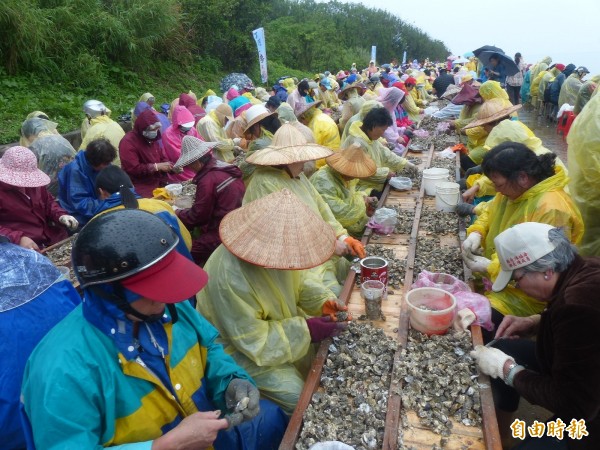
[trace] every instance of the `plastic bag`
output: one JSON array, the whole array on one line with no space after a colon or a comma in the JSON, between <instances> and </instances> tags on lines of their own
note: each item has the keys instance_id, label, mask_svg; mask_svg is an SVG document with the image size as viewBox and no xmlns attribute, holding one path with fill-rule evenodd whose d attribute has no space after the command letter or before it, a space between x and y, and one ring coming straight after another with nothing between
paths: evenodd
<instances>
[{"instance_id":1,"label":"plastic bag","mask_svg":"<svg viewBox=\"0 0 600 450\"><path fill-rule=\"evenodd\" d=\"M411 190L412 188L412 181L410 178L404 177L392 177L389 181L390 186L397 190L404 191Z\"/></svg>"},{"instance_id":2,"label":"plastic bag","mask_svg":"<svg viewBox=\"0 0 600 450\"><path fill-rule=\"evenodd\" d=\"M471 310L476 315L476 319L474 323L489 331L493 330L494 326L491 320L492 315L490 302L485 296L472 292L469 286L461 280L449 274L441 273L434 273L426 271L422 271L418 276L416 281L412 284L412 289L423 287L432 287L441 289L449 292L455 296L457 303L457 311L467 308Z\"/></svg>"},{"instance_id":3,"label":"plastic bag","mask_svg":"<svg viewBox=\"0 0 600 450\"><path fill-rule=\"evenodd\" d=\"M430 106L424 109L424 114L425 116L429 116L433 114L438 111L439 111L439 108L435 106Z\"/></svg>"},{"instance_id":4,"label":"plastic bag","mask_svg":"<svg viewBox=\"0 0 600 450\"><path fill-rule=\"evenodd\" d=\"M451 147L448 147L436 155L444 158L451 159L455 159L456 157L455 153L454 152Z\"/></svg>"},{"instance_id":5,"label":"plastic bag","mask_svg":"<svg viewBox=\"0 0 600 450\"><path fill-rule=\"evenodd\" d=\"M422 271L418 276L416 281L412 284L412 289L426 287L438 288L446 291L454 295L459 292L471 292L470 287L465 283L452 275L444 273L434 273L427 271Z\"/></svg>"},{"instance_id":6,"label":"plastic bag","mask_svg":"<svg viewBox=\"0 0 600 450\"><path fill-rule=\"evenodd\" d=\"M470 309L476 315L476 319L474 323L489 331L493 331L494 325L491 320L492 314L491 306L489 301L485 296L472 292L461 291L454 294L457 302L457 311L466 308Z\"/></svg>"},{"instance_id":7,"label":"plastic bag","mask_svg":"<svg viewBox=\"0 0 600 450\"><path fill-rule=\"evenodd\" d=\"M398 219L396 210L389 208L378 208L367 224L367 227L371 228L375 232L379 234L389 234L393 232Z\"/></svg>"}]
</instances>

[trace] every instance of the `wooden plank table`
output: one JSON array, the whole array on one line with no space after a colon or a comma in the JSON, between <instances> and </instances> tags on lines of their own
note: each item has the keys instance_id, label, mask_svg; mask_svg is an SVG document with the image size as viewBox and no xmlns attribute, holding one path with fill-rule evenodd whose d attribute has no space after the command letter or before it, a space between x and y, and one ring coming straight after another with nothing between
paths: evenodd
<instances>
[{"instance_id":1,"label":"wooden plank table","mask_svg":"<svg viewBox=\"0 0 600 450\"><path fill-rule=\"evenodd\" d=\"M391 234L374 240L370 229L366 230L362 240L363 244L376 243L386 248L392 248L399 259L407 258L407 266L405 279L401 289L395 289L382 304L382 309L387 320L369 321L375 326L382 328L387 334L398 342L399 346L394 358L394 372L401 363L400 358L400 350L408 341L409 322L408 309L404 297L412 284L414 275L413 270L416 248L417 237L424 234L418 228L423 205L434 206L434 199L424 197L424 189L405 192L391 191L387 185L378 206L397 206L404 210L415 210L415 217L410 235L406 234ZM397 449L399 433L401 428L403 432L403 443L406 448L423 449L431 449L432 445L440 442L440 436L421 425L419 419L413 411L407 411L408 424L401 424L401 386L397 376L392 375L392 383L390 387L383 444L382 449ZM501 450L501 445L488 376L479 375L479 380L483 423L483 427L469 427L455 421L451 436L447 438L444 449L480 449ZM294 448L302 427L302 417L311 400L313 393L318 389L323 365L326 360L331 339L326 339L320 345L297 406L292 416L280 447L283 450L290 450ZM355 318L364 314L364 303L360 295L360 290L355 282L356 272L350 271L339 298L346 304ZM443 244L459 247L464 235L464 224L461 223L457 235L444 237ZM433 157L433 148L426 154L408 154L423 160L422 166L429 167ZM474 345L482 343L480 327L472 326L472 336ZM465 267L465 277L470 276L470 272ZM457 180L459 167L457 158Z\"/></svg>"}]
</instances>

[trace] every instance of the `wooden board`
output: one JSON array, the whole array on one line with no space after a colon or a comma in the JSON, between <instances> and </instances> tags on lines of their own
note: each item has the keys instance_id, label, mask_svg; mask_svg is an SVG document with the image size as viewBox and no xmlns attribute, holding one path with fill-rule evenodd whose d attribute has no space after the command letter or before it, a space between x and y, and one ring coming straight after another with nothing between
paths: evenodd
<instances>
[{"instance_id":1,"label":"wooden board","mask_svg":"<svg viewBox=\"0 0 600 450\"><path fill-rule=\"evenodd\" d=\"M405 280L400 289L391 289L395 292L383 301L382 309L387 320L369 321L374 325L381 328L401 345L406 345L409 329L408 310L404 297L413 282L413 269L417 237L428 234L419 228L420 215L424 205L435 207L434 197L425 197L423 189L404 192L390 190L388 185L384 191L378 206L394 206L406 210L415 211L415 220L410 234L392 234L384 236L373 235L368 229L362 239L363 244L371 243L382 245L387 248L392 248L399 258L407 258L407 267ZM407 412L406 417L409 423L403 424L401 420L402 405L400 396L401 386L396 376L392 376L392 383L389 392L384 439L382 449L397 449L399 432L403 433L403 443L406 448L429 449L435 444L439 445L442 437L421 425L415 413ZM480 376L479 380L482 405L483 427L468 427L453 420L453 432L444 442L444 449L483 449L500 450L501 446L489 380L487 376ZM294 448L302 426L302 415L309 404L313 393L319 388L320 376L331 339L322 342L283 440L280 449L290 450ZM364 302L360 295L360 290L355 283L355 273L350 271L339 299L346 303L355 318L365 313ZM464 224L460 224L455 235L440 236L441 244L458 248L464 235ZM433 154L432 148L427 154L408 154L424 161L421 168L429 167ZM472 331L474 345L482 343L480 328L475 326ZM400 364L399 350L395 356L394 368ZM470 277L470 272L465 269L465 275ZM457 176L459 162L457 157Z\"/></svg>"}]
</instances>

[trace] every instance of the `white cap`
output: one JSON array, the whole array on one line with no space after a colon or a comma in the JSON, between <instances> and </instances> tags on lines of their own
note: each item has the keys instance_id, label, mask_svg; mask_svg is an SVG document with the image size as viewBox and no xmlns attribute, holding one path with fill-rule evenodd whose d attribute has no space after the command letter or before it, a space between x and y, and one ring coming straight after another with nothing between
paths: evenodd
<instances>
[{"instance_id":1,"label":"white cap","mask_svg":"<svg viewBox=\"0 0 600 450\"><path fill-rule=\"evenodd\" d=\"M495 293L503 290L510 281L514 270L528 265L551 252L555 249L555 245L550 242L548 235L550 230L556 227L547 224L532 222L526 222L514 226L499 234L494 240L496 250L501 266L501 270L497 278L493 284L492 289Z\"/></svg>"}]
</instances>

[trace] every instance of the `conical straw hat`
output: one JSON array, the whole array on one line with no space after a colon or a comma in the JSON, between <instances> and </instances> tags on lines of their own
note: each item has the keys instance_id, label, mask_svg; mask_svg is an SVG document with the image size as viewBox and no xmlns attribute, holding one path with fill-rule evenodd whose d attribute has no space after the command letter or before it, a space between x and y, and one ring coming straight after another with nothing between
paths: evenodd
<instances>
[{"instance_id":1,"label":"conical straw hat","mask_svg":"<svg viewBox=\"0 0 600 450\"><path fill-rule=\"evenodd\" d=\"M300 270L315 267L327 261L333 254L336 240L333 228L289 190L284 189L247 204L229 213L222 219L219 229L221 241L229 251L242 260L261 267L284 270Z\"/></svg>"},{"instance_id":2,"label":"conical straw hat","mask_svg":"<svg viewBox=\"0 0 600 450\"><path fill-rule=\"evenodd\" d=\"M484 102L477 114L477 120L473 121L464 127L463 130L472 128L494 122L504 117L508 116L522 107L521 103L515 106L505 107L505 103L502 99L494 98Z\"/></svg>"},{"instance_id":3,"label":"conical straw hat","mask_svg":"<svg viewBox=\"0 0 600 450\"><path fill-rule=\"evenodd\" d=\"M351 145L351 146L335 153L326 159L327 164L336 171L346 176L354 178L366 178L375 174L377 169L376 164L371 157L364 152L360 146L356 145Z\"/></svg>"},{"instance_id":4,"label":"conical straw hat","mask_svg":"<svg viewBox=\"0 0 600 450\"><path fill-rule=\"evenodd\" d=\"M257 165L268 166L283 165L316 160L330 156L334 153L327 147L307 142L303 134L292 125L287 123L281 126L274 136L271 145L261 150L255 152L246 158L247 162Z\"/></svg>"}]
</instances>

